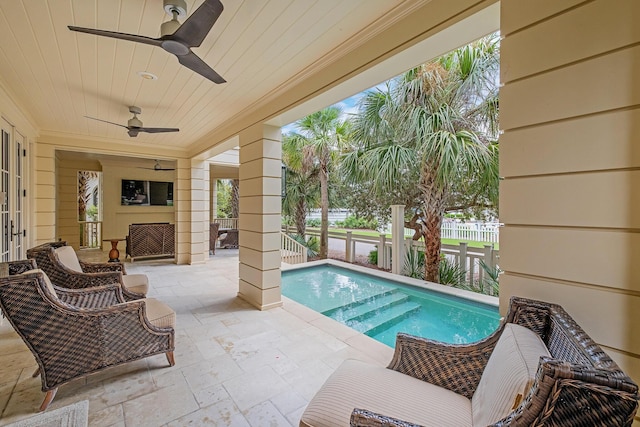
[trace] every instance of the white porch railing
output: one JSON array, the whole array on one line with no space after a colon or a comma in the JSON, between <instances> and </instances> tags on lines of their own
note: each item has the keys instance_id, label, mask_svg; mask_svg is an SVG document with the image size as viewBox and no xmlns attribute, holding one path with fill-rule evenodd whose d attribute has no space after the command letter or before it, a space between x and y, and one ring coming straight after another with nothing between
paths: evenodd
<instances>
[{"instance_id":1,"label":"white porch railing","mask_svg":"<svg viewBox=\"0 0 640 427\"><path fill-rule=\"evenodd\" d=\"M282 262L290 264L294 264L303 263L307 262L307 248L298 242L287 235L283 232L281 232L281 254Z\"/></svg>"},{"instance_id":2,"label":"white porch railing","mask_svg":"<svg viewBox=\"0 0 640 427\"><path fill-rule=\"evenodd\" d=\"M458 245L441 245L441 252L453 262L463 267L466 273L467 281L479 282L484 279L485 272L480 265L480 260L484 261L491 270L499 266L499 251L495 249L489 243L482 248L469 247L466 242ZM378 251L378 258L377 267L384 269L391 270L392 258L391 250L392 239L384 234L377 236L371 236L361 235L356 232L349 231L345 233L329 231L329 238L345 240L345 262L354 263L357 244L377 245ZM404 248L405 252L411 247L417 250L424 251L424 241L414 241L410 238L404 238ZM307 228L307 234L319 236L319 230L315 228ZM404 255L402 263L404 263Z\"/></svg>"},{"instance_id":3,"label":"white porch railing","mask_svg":"<svg viewBox=\"0 0 640 427\"><path fill-rule=\"evenodd\" d=\"M101 247L102 235L102 221L79 221L80 227L80 248L97 248Z\"/></svg>"},{"instance_id":4,"label":"white porch railing","mask_svg":"<svg viewBox=\"0 0 640 427\"><path fill-rule=\"evenodd\" d=\"M216 223L216 222L220 224L219 229L238 229L238 218L214 218L211 223Z\"/></svg>"}]
</instances>

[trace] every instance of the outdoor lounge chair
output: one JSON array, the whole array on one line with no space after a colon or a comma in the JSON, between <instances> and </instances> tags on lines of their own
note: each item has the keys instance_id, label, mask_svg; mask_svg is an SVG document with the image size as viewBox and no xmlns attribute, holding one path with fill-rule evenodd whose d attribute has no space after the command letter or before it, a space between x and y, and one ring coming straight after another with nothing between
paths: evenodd
<instances>
[{"instance_id":1,"label":"outdoor lounge chair","mask_svg":"<svg viewBox=\"0 0 640 427\"><path fill-rule=\"evenodd\" d=\"M124 297L128 301L144 298L148 291L149 285L147 276L143 274L126 274L125 265L119 262L92 263L80 261L77 256L73 247L67 246L65 241L46 243L27 250L27 257L35 259L38 267L42 269L56 286L75 289L118 283L122 284L122 290Z\"/></svg>"},{"instance_id":2,"label":"outdoor lounge chair","mask_svg":"<svg viewBox=\"0 0 640 427\"><path fill-rule=\"evenodd\" d=\"M209 248L210 254L215 254L215 251L218 239L218 232L220 225L220 223L216 222L214 223L210 223L209 244Z\"/></svg>"},{"instance_id":3,"label":"outdoor lounge chair","mask_svg":"<svg viewBox=\"0 0 640 427\"><path fill-rule=\"evenodd\" d=\"M508 314L496 332L480 342L467 345L452 345L399 333L397 338L394 356L387 368L352 360L345 361L329 378L308 405L300 421L301 427L356 426L432 426L436 427L497 426L631 426L638 406L638 387L575 322L559 305L513 297Z\"/></svg>"},{"instance_id":4,"label":"outdoor lounge chair","mask_svg":"<svg viewBox=\"0 0 640 427\"><path fill-rule=\"evenodd\" d=\"M219 248L238 248L239 241L238 240L238 229L229 229L224 231L224 233L220 234L219 239Z\"/></svg>"},{"instance_id":5,"label":"outdoor lounge chair","mask_svg":"<svg viewBox=\"0 0 640 427\"><path fill-rule=\"evenodd\" d=\"M119 284L80 289L65 289L52 285L44 271L36 269L0 278L0 309L35 357L38 367L34 377L40 374L43 392L47 392L39 409L44 412L54 398L58 387L70 381L107 368L161 353L165 354L171 367L175 364L173 353L174 347L175 312L160 301L151 298L125 302ZM10 263L9 271L19 271L27 265L21 261L17 263Z\"/></svg>"}]
</instances>

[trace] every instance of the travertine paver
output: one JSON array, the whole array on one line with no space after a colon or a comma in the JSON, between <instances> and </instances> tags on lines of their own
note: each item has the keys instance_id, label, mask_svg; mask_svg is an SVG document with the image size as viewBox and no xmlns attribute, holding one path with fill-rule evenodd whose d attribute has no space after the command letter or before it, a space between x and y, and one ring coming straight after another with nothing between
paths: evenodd
<instances>
[{"instance_id":1,"label":"travertine paver","mask_svg":"<svg viewBox=\"0 0 640 427\"><path fill-rule=\"evenodd\" d=\"M168 367L163 354L110 369L61 386L50 408L54 409L85 399L89 400L89 425L93 427L110 426L254 426L297 426L300 417L309 400L335 368L345 359L354 358L384 365L391 359L391 349L284 297L284 307L260 312L238 298L238 251L220 249L203 265L176 265L166 260L137 261L126 265L128 273L147 273L151 284L149 295L169 304L177 313L175 367ZM0 426L34 415L43 397L39 378L30 378L36 366L33 356L5 320L0 331ZM104 254L80 252L80 257L86 260L102 260Z\"/></svg>"}]
</instances>

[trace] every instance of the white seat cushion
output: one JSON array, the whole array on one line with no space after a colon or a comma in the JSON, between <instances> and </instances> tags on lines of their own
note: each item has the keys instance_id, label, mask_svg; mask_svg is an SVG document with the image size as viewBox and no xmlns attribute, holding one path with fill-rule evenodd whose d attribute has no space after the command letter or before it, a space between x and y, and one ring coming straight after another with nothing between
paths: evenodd
<instances>
[{"instance_id":1,"label":"white seat cushion","mask_svg":"<svg viewBox=\"0 0 640 427\"><path fill-rule=\"evenodd\" d=\"M145 295L148 293L149 288L148 277L144 274L128 274L123 276L123 285L130 291Z\"/></svg>"},{"instance_id":2,"label":"white seat cushion","mask_svg":"<svg viewBox=\"0 0 640 427\"><path fill-rule=\"evenodd\" d=\"M529 329L515 324L507 324L494 349L483 372L480 382L472 398L473 423L477 426L485 426L493 424L505 417L512 411L527 394L535 378L541 356L550 356L547 348L538 335Z\"/></svg>"},{"instance_id":3,"label":"white seat cushion","mask_svg":"<svg viewBox=\"0 0 640 427\"><path fill-rule=\"evenodd\" d=\"M141 301L145 301L146 305L146 315L151 324L155 325L155 326L164 328L169 327L175 328L176 318L175 311L162 302L154 298L146 298Z\"/></svg>"},{"instance_id":4,"label":"white seat cushion","mask_svg":"<svg viewBox=\"0 0 640 427\"><path fill-rule=\"evenodd\" d=\"M58 257L61 262L68 268L77 272L83 272L76 254L72 246L66 246L66 245L57 248L54 250Z\"/></svg>"},{"instance_id":5,"label":"white seat cushion","mask_svg":"<svg viewBox=\"0 0 640 427\"><path fill-rule=\"evenodd\" d=\"M386 368L354 360L346 360L328 379L309 404L302 416L299 426L308 427L327 427L348 426L353 408L365 409L387 416L428 427L463 427L472 425L471 406L469 399L448 390Z\"/></svg>"}]
</instances>

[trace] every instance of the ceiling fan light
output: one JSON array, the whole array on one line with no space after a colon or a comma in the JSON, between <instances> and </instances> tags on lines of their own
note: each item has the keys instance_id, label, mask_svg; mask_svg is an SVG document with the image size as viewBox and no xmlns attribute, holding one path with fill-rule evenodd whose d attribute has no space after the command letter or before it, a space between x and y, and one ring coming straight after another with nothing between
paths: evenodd
<instances>
[{"instance_id":1,"label":"ceiling fan light","mask_svg":"<svg viewBox=\"0 0 640 427\"><path fill-rule=\"evenodd\" d=\"M128 126L131 127L135 127L139 128L143 127L143 123L136 117L134 117L128 120Z\"/></svg>"}]
</instances>

